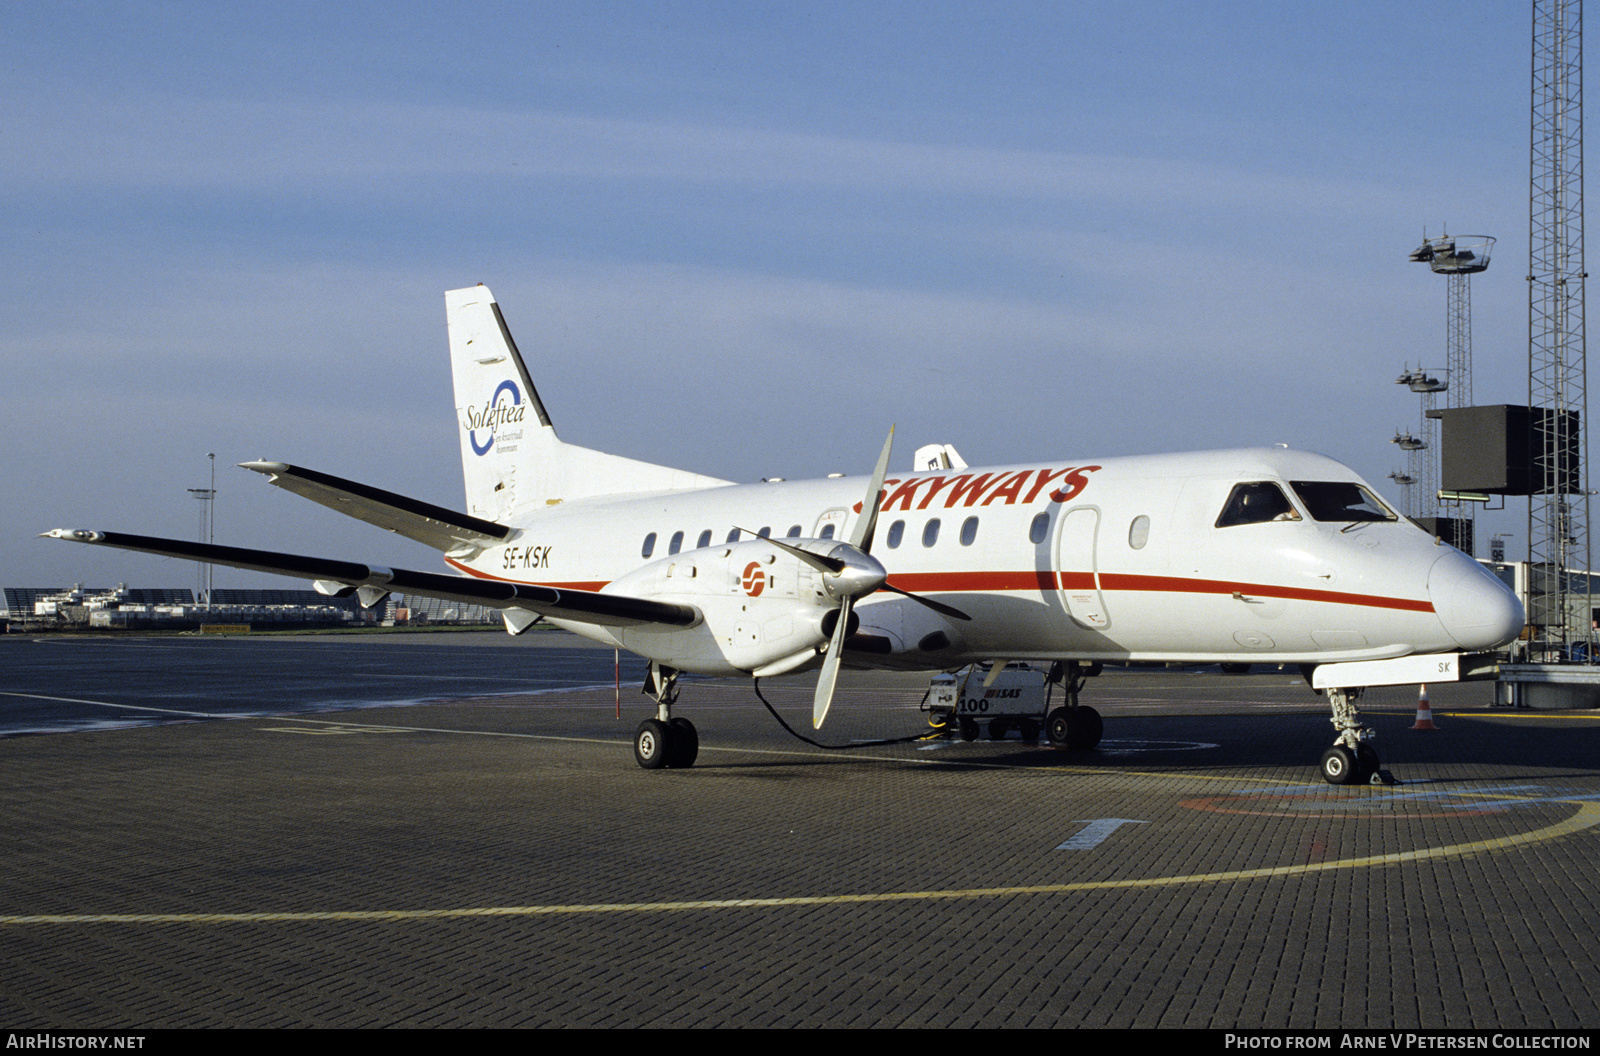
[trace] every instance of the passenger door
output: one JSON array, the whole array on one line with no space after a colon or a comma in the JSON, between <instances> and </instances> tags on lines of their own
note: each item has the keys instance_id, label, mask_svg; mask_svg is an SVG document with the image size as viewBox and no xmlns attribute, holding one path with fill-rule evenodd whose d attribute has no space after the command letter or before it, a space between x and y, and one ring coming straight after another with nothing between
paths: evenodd
<instances>
[{"instance_id":1,"label":"passenger door","mask_svg":"<svg viewBox=\"0 0 1600 1056\"><path fill-rule=\"evenodd\" d=\"M1062 603L1071 618L1085 628L1100 630L1109 628L1109 619L1099 585L1096 557L1096 540L1101 512L1095 507L1078 507L1068 511L1062 516L1057 538L1057 568L1060 579L1060 595Z\"/></svg>"}]
</instances>

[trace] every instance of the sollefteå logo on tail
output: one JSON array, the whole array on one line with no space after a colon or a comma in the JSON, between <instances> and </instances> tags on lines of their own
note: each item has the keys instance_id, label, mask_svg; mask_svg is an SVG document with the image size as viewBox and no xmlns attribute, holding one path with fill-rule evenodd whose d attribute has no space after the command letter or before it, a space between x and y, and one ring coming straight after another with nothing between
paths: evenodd
<instances>
[{"instance_id":1,"label":"sollefte\u00e5 logo on tail","mask_svg":"<svg viewBox=\"0 0 1600 1056\"><path fill-rule=\"evenodd\" d=\"M470 447L477 456L485 455L494 447L496 440L513 441L521 438L521 431L500 433L501 426L522 422L526 411L520 390L514 382L508 379L501 382L490 400L481 408L467 407L463 428L468 431ZM480 430L488 430L488 438L480 444L475 434ZM506 453L516 450L515 446L508 446L502 443L501 452ZM510 395L510 404L501 404L501 396Z\"/></svg>"}]
</instances>

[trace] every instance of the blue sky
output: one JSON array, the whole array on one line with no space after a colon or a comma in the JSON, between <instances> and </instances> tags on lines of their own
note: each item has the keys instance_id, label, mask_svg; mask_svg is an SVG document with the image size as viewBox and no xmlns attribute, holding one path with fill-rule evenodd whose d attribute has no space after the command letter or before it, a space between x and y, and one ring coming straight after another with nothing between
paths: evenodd
<instances>
[{"instance_id":1,"label":"blue sky","mask_svg":"<svg viewBox=\"0 0 1600 1056\"><path fill-rule=\"evenodd\" d=\"M1445 281L1405 258L1427 230L1498 236L1495 264L1473 284L1477 403L1525 403L1529 6L1511 2L1311 3L36 3L14 0L0 45L5 151L0 346L7 501L0 523L0 582L192 584L191 565L34 539L42 529L83 526L192 538L209 452L218 455L218 541L429 568L433 553L280 492L232 464L265 456L461 507L441 292L482 281L494 290L564 439L736 480L868 471L889 423L898 423L902 464L921 442L952 442L972 464L1283 443L1339 457L1400 502L1385 474L1404 465L1390 437L1419 420L1418 400L1393 382L1406 364L1444 365ZM1524 504L1479 525L1512 531L1514 557L1525 548ZM218 586L273 585L267 577L219 569Z\"/></svg>"}]
</instances>

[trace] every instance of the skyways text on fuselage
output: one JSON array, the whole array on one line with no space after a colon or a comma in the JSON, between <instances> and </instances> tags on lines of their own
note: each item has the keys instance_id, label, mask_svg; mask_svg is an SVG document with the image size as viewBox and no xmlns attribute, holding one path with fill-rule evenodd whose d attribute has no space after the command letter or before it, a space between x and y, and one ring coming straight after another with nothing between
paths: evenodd
<instances>
[{"instance_id":1,"label":"skyways text on fuselage","mask_svg":"<svg viewBox=\"0 0 1600 1056\"><path fill-rule=\"evenodd\" d=\"M1059 485L1046 493L1050 502L1065 503L1078 496L1089 483L1088 474L1103 468L1095 465L1080 467L1068 467L1058 470L1047 468L974 474L918 476L904 479L887 478L880 494L880 511L926 509L942 494L944 509L958 506L1030 504L1036 501L1047 486L1059 480ZM861 502L852 507L857 514L861 512Z\"/></svg>"}]
</instances>

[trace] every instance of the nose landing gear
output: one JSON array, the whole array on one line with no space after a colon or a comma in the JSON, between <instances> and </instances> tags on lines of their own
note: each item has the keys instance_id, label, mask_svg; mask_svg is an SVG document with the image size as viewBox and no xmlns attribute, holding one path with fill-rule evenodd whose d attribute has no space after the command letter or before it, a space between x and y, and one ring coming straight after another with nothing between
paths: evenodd
<instances>
[{"instance_id":1,"label":"nose landing gear","mask_svg":"<svg viewBox=\"0 0 1600 1056\"><path fill-rule=\"evenodd\" d=\"M1332 722L1338 733L1334 745L1322 754L1319 769L1324 780L1331 784L1346 785L1365 783L1389 784L1394 782L1381 767L1379 756L1371 742L1376 732L1358 722L1355 702L1363 690L1359 687L1346 688L1330 688L1326 690L1333 711Z\"/></svg>"}]
</instances>

